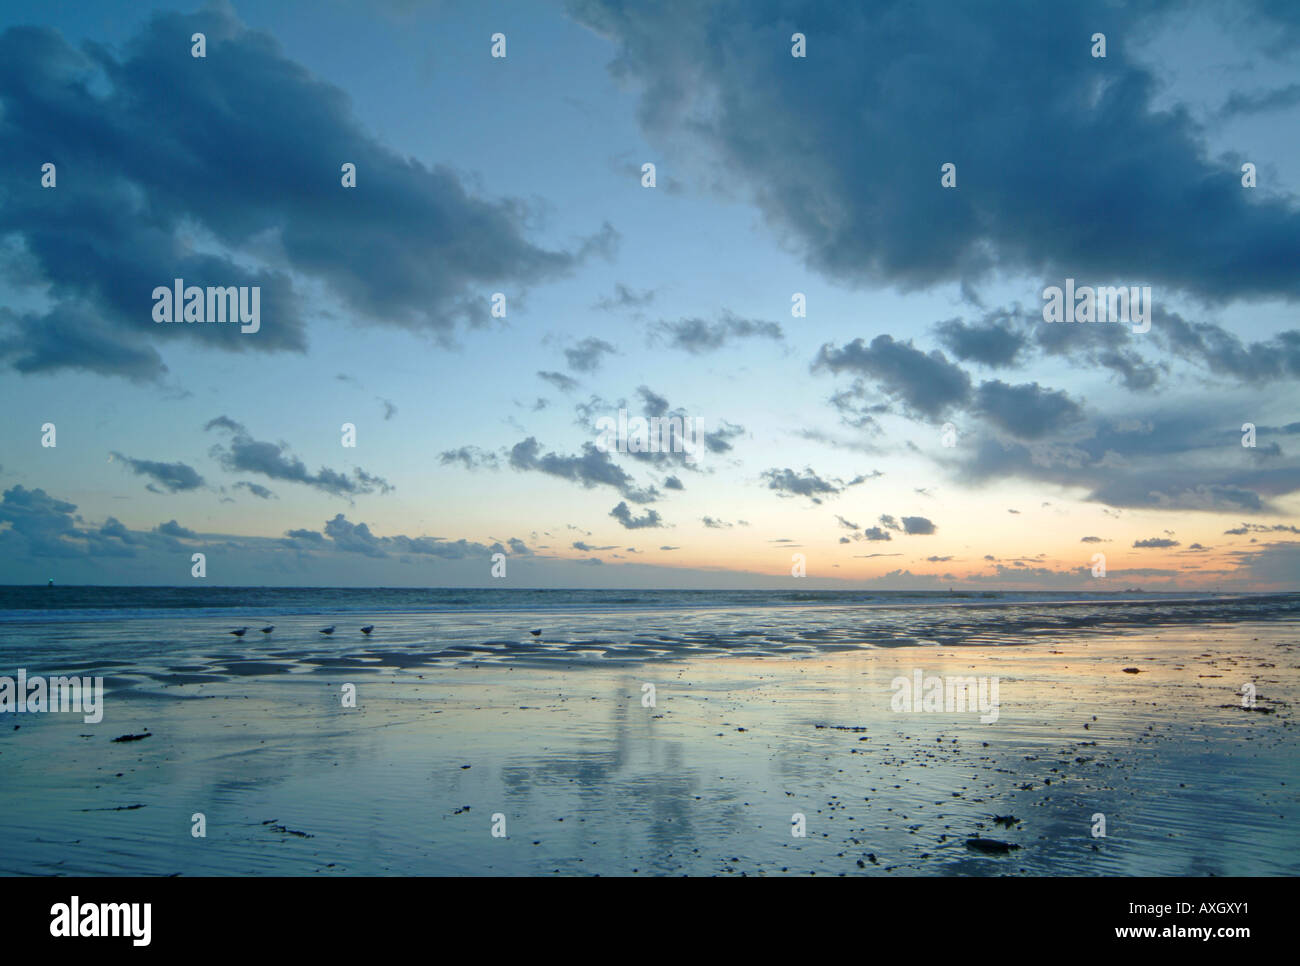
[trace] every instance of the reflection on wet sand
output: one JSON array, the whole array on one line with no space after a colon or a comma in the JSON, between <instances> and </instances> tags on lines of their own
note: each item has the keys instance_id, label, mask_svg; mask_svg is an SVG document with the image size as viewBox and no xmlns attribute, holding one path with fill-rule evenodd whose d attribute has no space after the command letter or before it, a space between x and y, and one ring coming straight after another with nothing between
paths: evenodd
<instances>
[{"instance_id":1,"label":"reflection on wet sand","mask_svg":"<svg viewBox=\"0 0 1300 966\"><path fill-rule=\"evenodd\" d=\"M96 874L856 874L1275 875L1300 873L1295 820L1300 763L1292 715L1300 670L1296 626L1275 623L1072 635L1055 643L807 651L802 657L715 654L647 662L548 659L404 661L392 643L340 654L335 665L313 651L259 662L221 650L206 662L176 658L111 695L103 731L51 714L0 735L6 781L0 791L1 871ZM994 724L969 711L901 714L891 709L891 681L916 674L998 677L1001 708ZM149 731L150 740L117 746L111 735ZM357 708L340 706L344 683L356 684ZM192 814L206 815L207 837L190 836ZM1241 686L1249 681L1257 690L1257 706L1243 708ZM504 816L506 838L491 835L493 815ZM804 815L805 837L791 835L794 816ZM643 706L646 682L656 685L653 707ZM1097 815L1105 816L1106 837L1094 836Z\"/></svg>"}]
</instances>

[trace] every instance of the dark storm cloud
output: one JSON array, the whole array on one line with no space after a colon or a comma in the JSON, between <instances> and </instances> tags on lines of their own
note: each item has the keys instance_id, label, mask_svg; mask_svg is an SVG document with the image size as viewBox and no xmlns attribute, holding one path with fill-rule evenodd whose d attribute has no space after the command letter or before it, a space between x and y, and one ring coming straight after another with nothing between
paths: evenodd
<instances>
[{"instance_id":1,"label":"dark storm cloud","mask_svg":"<svg viewBox=\"0 0 1300 966\"><path fill-rule=\"evenodd\" d=\"M352 524L340 513L334 518L326 523L323 531L333 542L336 548L345 552L353 552L375 557L383 557L388 555L383 548L381 540L373 534L365 523Z\"/></svg>"},{"instance_id":2,"label":"dark storm cloud","mask_svg":"<svg viewBox=\"0 0 1300 966\"><path fill-rule=\"evenodd\" d=\"M1035 347L1045 355L1063 357L1075 364L1108 369L1117 375L1125 388L1134 391L1151 390L1169 367L1163 362L1151 362L1136 349L1139 337L1134 337L1125 325L1077 326L1044 323L1040 314L1024 313L1017 305L1013 316L1030 329Z\"/></svg>"},{"instance_id":3,"label":"dark storm cloud","mask_svg":"<svg viewBox=\"0 0 1300 966\"><path fill-rule=\"evenodd\" d=\"M298 547L298 540L309 546L318 547L324 547L326 544L326 539L323 533L306 529L293 529L286 532L287 541Z\"/></svg>"},{"instance_id":4,"label":"dark storm cloud","mask_svg":"<svg viewBox=\"0 0 1300 966\"><path fill-rule=\"evenodd\" d=\"M910 342L898 342L888 335L878 335L867 345L859 337L839 350L830 344L823 345L813 365L814 370L823 368L835 373L847 371L873 378L886 393L902 402L905 408L927 418L937 419L948 410L965 402L970 394L970 378L961 368L948 361L941 351L935 350L927 354L913 347Z\"/></svg>"},{"instance_id":5,"label":"dark storm cloud","mask_svg":"<svg viewBox=\"0 0 1300 966\"><path fill-rule=\"evenodd\" d=\"M744 435L744 428L727 422L723 420L720 428L716 430L705 430L702 436L705 447L709 452L717 454L729 452L733 449L732 440Z\"/></svg>"},{"instance_id":6,"label":"dark storm cloud","mask_svg":"<svg viewBox=\"0 0 1300 966\"><path fill-rule=\"evenodd\" d=\"M354 496L378 491L389 492L393 488L384 480L355 467L350 475L324 466L315 473L309 472L301 460L286 453L286 448L280 444L243 437L231 439L228 450L219 453L220 462L228 471L259 473L273 479L304 484L336 496Z\"/></svg>"},{"instance_id":7,"label":"dark storm cloud","mask_svg":"<svg viewBox=\"0 0 1300 966\"><path fill-rule=\"evenodd\" d=\"M999 428L1020 439L1039 439L1056 433L1083 418L1082 409L1063 392L1041 388L1037 383L1009 385L998 380L991 380L981 384L975 395L975 406L978 412Z\"/></svg>"},{"instance_id":8,"label":"dark storm cloud","mask_svg":"<svg viewBox=\"0 0 1300 966\"><path fill-rule=\"evenodd\" d=\"M1100 419L1072 430L1068 437L1060 440L1014 441L975 436L961 446L952 467L962 482L975 483L1011 477L1086 489L1086 499L1116 507L1141 507L1177 510L1229 510L1253 513L1274 511L1272 499L1300 490L1300 459L1293 455L1262 460L1247 456L1240 444L1240 424L1200 407L1184 411L1152 413L1136 420Z\"/></svg>"},{"instance_id":9,"label":"dark storm cloud","mask_svg":"<svg viewBox=\"0 0 1300 966\"><path fill-rule=\"evenodd\" d=\"M936 533L937 527L928 519L923 517L911 516L903 516L901 520L904 532L909 535L930 535Z\"/></svg>"},{"instance_id":10,"label":"dark storm cloud","mask_svg":"<svg viewBox=\"0 0 1300 966\"><path fill-rule=\"evenodd\" d=\"M197 537L197 533L181 525L174 519L173 520L160 524L155 528L155 532L167 536L183 539L192 539Z\"/></svg>"},{"instance_id":11,"label":"dark storm cloud","mask_svg":"<svg viewBox=\"0 0 1300 966\"><path fill-rule=\"evenodd\" d=\"M785 336L778 323L741 318L729 312L723 312L720 321L710 323L698 318L683 318L675 322L660 321L651 330L652 338L661 339L670 347L684 350L696 355L717 350L734 340L748 338L764 338L780 342Z\"/></svg>"},{"instance_id":12,"label":"dark storm cloud","mask_svg":"<svg viewBox=\"0 0 1300 966\"><path fill-rule=\"evenodd\" d=\"M227 446L213 446L212 455L230 472L261 474L271 479L303 484L334 496L351 497L377 492L388 493L394 488L383 478L370 474L358 467L349 474L325 467L312 474L301 460L289 454L287 444L255 440L242 427L225 417L219 417L208 423L206 428L216 428L232 433ZM238 430L232 430L231 426L239 426Z\"/></svg>"},{"instance_id":13,"label":"dark storm cloud","mask_svg":"<svg viewBox=\"0 0 1300 966\"><path fill-rule=\"evenodd\" d=\"M744 435L744 428L721 419L718 429L708 429L709 424L697 415L693 416L681 407L671 408L667 399L643 385L636 390L643 402L646 417L681 418L684 431L686 417L701 421L691 424L698 427L699 437L708 453L721 454L733 451L732 440ZM676 423L670 423L668 432L670 445L667 451L638 453L629 451L628 456L644 461L669 463L684 469L699 470L698 460L694 463L688 459L684 439L681 445L672 442L678 438Z\"/></svg>"},{"instance_id":14,"label":"dark storm cloud","mask_svg":"<svg viewBox=\"0 0 1300 966\"><path fill-rule=\"evenodd\" d=\"M132 458L114 451L113 458L127 466L137 475L147 477L171 492L178 492L196 489L204 485L204 480L198 472L183 462L166 463Z\"/></svg>"},{"instance_id":15,"label":"dark storm cloud","mask_svg":"<svg viewBox=\"0 0 1300 966\"><path fill-rule=\"evenodd\" d=\"M629 417L681 419L680 433L676 422L660 427L660 439L666 441L657 452L629 450L619 454L641 462L697 472L704 472L697 447L694 460L690 459L689 445L698 440L705 453L720 455L732 452L734 448L733 440L744 436L745 429L724 419L713 421L679 407L672 407L667 398L642 384L635 392L640 399L640 407L630 406L625 398L613 403L594 395L587 401L574 405L578 425L593 430L599 417L615 417L619 409L627 409ZM671 489L683 489L666 481L665 485ZM692 431L686 433L688 424Z\"/></svg>"},{"instance_id":16,"label":"dark storm cloud","mask_svg":"<svg viewBox=\"0 0 1300 966\"><path fill-rule=\"evenodd\" d=\"M136 382L154 382L168 371L158 352L149 346L124 342L119 328L105 321L94 307L80 301L63 300L55 309L45 313L28 312L17 313L7 308L0 308L0 358L7 359L15 370L22 373L37 373L71 369L120 376Z\"/></svg>"},{"instance_id":17,"label":"dark storm cloud","mask_svg":"<svg viewBox=\"0 0 1300 966\"><path fill-rule=\"evenodd\" d=\"M256 483L245 481L241 481L234 484L234 489L244 489L256 497L263 499L270 499L274 498L274 493L266 487Z\"/></svg>"},{"instance_id":18,"label":"dark storm cloud","mask_svg":"<svg viewBox=\"0 0 1300 966\"><path fill-rule=\"evenodd\" d=\"M199 535L172 519L148 531L132 531L111 515L99 526L87 525L78 514L76 505L50 496L44 491L15 486L4 493L0 505L0 531L0 553L9 558L29 557L88 558L135 558L149 564L181 558L188 573L190 548L178 541L198 539ZM533 553L519 538L511 538L504 544L408 535L378 536L364 522L353 523L340 513L324 524L323 532L309 529L289 529L283 538L273 540L229 535L217 537L221 549L244 556L274 549L291 549L300 553L358 555L376 558L398 558L407 562L433 558L446 560L487 559L497 552L526 556Z\"/></svg>"},{"instance_id":19,"label":"dark storm cloud","mask_svg":"<svg viewBox=\"0 0 1300 966\"><path fill-rule=\"evenodd\" d=\"M463 446L456 449L444 451L439 455L440 464L445 465L460 463L468 470L474 470L480 468L486 468L497 469L499 462L496 454L473 446Z\"/></svg>"},{"instance_id":20,"label":"dark storm cloud","mask_svg":"<svg viewBox=\"0 0 1300 966\"><path fill-rule=\"evenodd\" d=\"M862 541L877 542L892 541L891 530L909 535L927 535L935 533L937 528L931 521L923 517L902 517L901 521L890 514L883 514L879 517L878 526L873 526L840 538L839 543L858 542ZM852 531L858 531L858 525L838 515L836 519L841 526Z\"/></svg>"},{"instance_id":21,"label":"dark storm cloud","mask_svg":"<svg viewBox=\"0 0 1300 966\"><path fill-rule=\"evenodd\" d=\"M6 148L0 155L0 233L18 239L34 285L44 285L54 305L46 315L6 313L0 320L0 354L22 372L78 368L140 380L157 379L166 370L152 343L177 338L231 351L301 351L307 346L304 321L290 271L317 282L364 320L450 336L458 319L487 320L486 292L512 290L565 274L590 253L610 250L616 235L607 225L574 253L537 248L523 236L528 213L520 202L473 197L454 172L405 157L375 140L356 118L347 95L288 57L271 36L242 26L228 7L211 7L192 14L156 13L120 48L90 41L75 49L50 27L13 27L0 34L0 141ZM243 335L237 326L154 324L151 291L178 276L190 285L261 286L261 331ZM277 254L253 269L227 255L196 251L188 237L196 227L224 249L248 254L270 250L254 241L274 234ZM58 164L58 188L40 188L33 159L51 159ZM207 34L207 59L191 58L188 39L196 30ZM357 165L357 189L343 189L339 165L346 160Z\"/></svg>"},{"instance_id":22,"label":"dark storm cloud","mask_svg":"<svg viewBox=\"0 0 1300 966\"><path fill-rule=\"evenodd\" d=\"M514 470L539 472L577 483L588 489L603 485L616 489L629 500L641 504L653 502L660 496L653 487L639 488L632 477L613 462L608 453L602 452L591 442L584 443L581 455L569 456L551 452L542 455L540 444L533 436L514 445L510 452L509 463Z\"/></svg>"},{"instance_id":23,"label":"dark storm cloud","mask_svg":"<svg viewBox=\"0 0 1300 966\"><path fill-rule=\"evenodd\" d=\"M375 535L365 523L354 523L346 519L343 514L338 514L324 525L324 535L330 539L330 545L309 536L311 542L321 544L329 549L379 558L399 555L426 556L455 560L477 557L489 558L491 554L508 552L500 542L486 544L462 539L451 541L438 537L396 535L382 537ZM512 554L527 554L531 553L522 541L512 537L508 543ZM314 531L290 531L288 536L297 539Z\"/></svg>"},{"instance_id":24,"label":"dark storm cloud","mask_svg":"<svg viewBox=\"0 0 1300 966\"><path fill-rule=\"evenodd\" d=\"M1153 308L1151 333L1134 336L1126 325L1083 327L1042 323L1041 314L1017 306L988 313L980 323L968 324L957 318L938 325L939 340L960 359L995 366L999 343L1007 351L1014 340L1018 362L1026 362L1035 355L1058 356L1078 365L1108 369L1115 373L1124 387L1134 391L1154 389L1176 358L1191 363L1218 377L1245 385L1300 378L1300 330L1286 330L1266 340L1246 342L1215 323L1189 321L1177 313ZM1157 349L1169 354L1163 358L1154 358ZM994 317L1004 321L989 324Z\"/></svg>"},{"instance_id":25,"label":"dark storm cloud","mask_svg":"<svg viewBox=\"0 0 1300 966\"><path fill-rule=\"evenodd\" d=\"M221 415L209 421L204 427L205 431L216 429L222 429L237 434L246 432L245 427L240 423L224 415Z\"/></svg>"},{"instance_id":26,"label":"dark storm cloud","mask_svg":"<svg viewBox=\"0 0 1300 966\"><path fill-rule=\"evenodd\" d=\"M775 468L764 471L761 475L768 488L777 492L783 496L802 496L811 499L813 503L820 504L823 497L835 496L852 487L882 474L876 472L869 476L861 475L847 482L834 478L823 478L807 466L801 474L787 467L779 469Z\"/></svg>"},{"instance_id":27,"label":"dark storm cloud","mask_svg":"<svg viewBox=\"0 0 1300 966\"><path fill-rule=\"evenodd\" d=\"M1300 330L1283 331L1268 342L1243 343L1237 336L1212 323L1189 322L1176 313L1155 310L1153 314L1153 328L1174 354L1202 365L1213 374L1230 377L1247 384L1300 378Z\"/></svg>"},{"instance_id":28,"label":"dark storm cloud","mask_svg":"<svg viewBox=\"0 0 1300 966\"><path fill-rule=\"evenodd\" d=\"M563 392L569 392L576 388L579 384L575 379L557 371L538 371L536 376L550 383L556 388Z\"/></svg>"},{"instance_id":29,"label":"dark storm cloud","mask_svg":"<svg viewBox=\"0 0 1300 966\"><path fill-rule=\"evenodd\" d=\"M564 350L569 367L575 371L584 372L594 371L599 367L603 355L616 353L615 347L606 341L592 337L580 341L576 347Z\"/></svg>"},{"instance_id":30,"label":"dark storm cloud","mask_svg":"<svg viewBox=\"0 0 1300 966\"><path fill-rule=\"evenodd\" d=\"M1018 356L1025 350L1028 340L1024 335L995 322L984 322L977 324L967 324L959 319L951 319L937 324L936 329L940 341L958 360L974 362L993 368L1010 367L1016 365Z\"/></svg>"},{"instance_id":31,"label":"dark storm cloud","mask_svg":"<svg viewBox=\"0 0 1300 966\"><path fill-rule=\"evenodd\" d=\"M28 490L20 485L15 485L4 492L0 508L0 522L7 522L14 533L25 539L30 553L36 556L71 556L83 553L84 549L72 541L78 536L76 505L50 496L42 489Z\"/></svg>"},{"instance_id":32,"label":"dark storm cloud","mask_svg":"<svg viewBox=\"0 0 1300 966\"><path fill-rule=\"evenodd\" d=\"M1229 96L1220 110L1219 115L1225 118L1256 114L1270 111L1287 109L1300 104L1300 84L1292 84L1282 88L1253 93L1235 93Z\"/></svg>"},{"instance_id":33,"label":"dark storm cloud","mask_svg":"<svg viewBox=\"0 0 1300 966\"><path fill-rule=\"evenodd\" d=\"M643 292L637 292L622 283L616 283L613 297L601 297L593 307L602 310L608 311L624 309L636 309L650 304L654 299L657 293L653 290L647 290Z\"/></svg>"},{"instance_id":34,"label":"dark storm cloud","mask_svg":"<svg viewBox=\"0 0 1300 966\"><path fill-rule=\"evenodd\" d=\"M669 414L669 404L666 398L656 393L647 386L641 385L637 390L637 394L641 397L646 409L647 416L663 416Z\"/></svg>"},{"instance_id":35,"label":"dark storm cloud","mask_svg":"<svg viewBox=\"0 0 1300 966\"><path fill-rule=\"evenodd\" d=\"M1060 356L1077 366L1108 369L1117 375L1125 388L1135 391L1151 390L1170 366L1164 360L1150 361L1138 349L1139 345L1150 348L1163 341L1158 331L1149 336L1132 337L1127 326L1100 326L1081 328L1068 325L1044 324L1038 305L1030 311L1017 304L988 311L978 321L970 322L957 318L938 323L936 332L941 342L960 360L973 362L993 368L1016 368L1043 356Z\"/></svg>"},{"instance_id":36,"label":"dark storm cloud","mask_svg":"<svg viewBox=\"0 0 1300 966\"><path fill-rule=\"evenodd\" d=\"M882 401L863 378L856 378L848 389L838 391L828 398L828 402L838 412L842 423L856 430L863 430L872 435L881 435L881 430L875 417L890 412L890 405ZM846 449L854 449L865 452L879 452L879 448L856 441L843 441L814 430L805 430L799 434L804 438Z\"/></svg>"},{"instance_id":37,"label":"dark storm cloud","mask_svg":"<svg viewBox=\"0 0 1300 966\"><path fill-rule=\"evenodd\" d=\"M933 6L893 0L867 5L739 0L697 3L570 0L574 17L611 40L615 48L611 72L640 90L639 121L654 143L669 144L684 136L706 147L719 170L747 185L772 228L794 244L811 267L850 284L884 280L907 289L998 272L1110 278L1140 265L1152 284L1217 300L1263 296L1300 297L1294 254L1300 247L1300 213L1283 198L1249 197L1231 163L1210 158L1192 115L1157 103L1165 87L1125 44L1161 18L1181 16L1182 6L1149 2L1121 6L1100 0L1062 5L1032 0ZM1294 4L1256 3L1250 11L1295 33ZM1105 60L1089 57L1090 37L1099 30L1111 39ZM790 35L795 29L808 34L808 57L790 57ZM940 188L940 164L957 164L957 188ZM1100 144L1106 151L1072 150L1066 146Z\"/></svg>"},{"instance_id":38,"label":"dark storm cloud","mask_svg":"<svg viewBox=\"0 0 1300 966\"><path fill-rule=\"evenodd\" d=\"M625 502L621 502L612 509L609 515L613 517L624 527L628 529L658 528L663 526L662 519L659 513L651 508L646 510L642 516L636 518Z\"/></svg>"},{"instance_id":39,"label":"dark storm cloud","mask_svg":"<svg viewBox=\"0 0 1300 966\"><path fill-rule=\"evenodd\" d=\"M1300 572L1300 542L1291 541L1263 545L1239 556L1239 566L1247 579L1274 584L1280 588L1293 589L1295 585L1295 575Z\"/></svg>"},{"instance_id":40,"label":"dark storm cloud","mask_svg":"<svg viewBox=\"0 0 1300 966\"><path fill-rule=\"evenodd\" d=\"M0 553L11 559L23 556L66 558L82 557L94 559L137 557L149 552L178 553L183 546L177 542L177 537L192 537L196 535L174 521L159 526L152 531L131 531L111 515L98 527L87 525L77 513L77 505L50 496L42 489L27 490L20 485L6 490L0 503L0 524L9 524L7 528L0 527Z\"/></svg>"},{"instance_id":41,"label":"dark storm cloud","mask_svg":"<svg viewBox=\"0 0 1300 966\"><path fill-rule=\"evenodd\" d=\"M1279 524L1271 525L1253 524L1243 523L1240 527L1224 531L1224 535L1243 535L1247 533L1284 532L1300 534L1300 529L1293 525Z\"/></svg>"}]
</instances>

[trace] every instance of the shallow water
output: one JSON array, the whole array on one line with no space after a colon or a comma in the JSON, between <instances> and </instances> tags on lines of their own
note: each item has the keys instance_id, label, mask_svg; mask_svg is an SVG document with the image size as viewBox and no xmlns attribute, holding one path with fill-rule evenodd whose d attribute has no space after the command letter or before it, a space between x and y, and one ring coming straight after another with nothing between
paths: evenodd
<instances>
[{"instance_id":1,"label":"shallow water","mask_svg":"<svg viewBox=\"0 0 1300 966\"><path fill-rule=\"evenodd\" d=\"M25 666L31 673L95 672L117 689L148 681L172 684L284 672L360 671L460 663L501 663L524 666L583 663L634 662L734 654L796 656L866 647L975 646L1060 642L1076 635L1124 633L1158 626L1300 619L1300 594L1192 598L1173 595L994 594L984 595L830 592L787 593L733 592L452 591L187 588L59 588L0 588L0 668ZM229 633L243 625L249 628L242 639ZM358 628L375 625L369 637Z\"/></svg>"},{"instance_id":2,"label":"shallow water","mask_svg":"<svg viewBox=\"0 0 1300 966\"><path fill-rule=\"evenodd\" d=\"M819 600L762 607L662 608L483 612L328 614L154 612L45 619L12 609L0 619L0 674L104 672L114 685L98 726L69 714L0 714L0 872L81 874L845 874L1294 875L1300 872L1300 746L1292 713L1300 686L1300 626L1289 613L1294 597L1268 602L999 602L952 607L894 600L869 608ZM983 724L976 712L895 712L890 683L914 673L999 678L998 720ZM975 836L1020 846L1004 855L983 855L965 846ZM1240 706L1246 681L1258 689L1256 710ZM357 708L342 707L342 684L357 686ZM195 813L205 815L207 837L190 835ZM806 819L806 837L790 835L795 813ZM269 641L255 629L267 617L277 626ZM643 707L644 684L655 685L655 707ZM491 835L496 814L505 818L506 838ZM114 744L114 736L147 733L147 740ZM253 627L241 641L225 632L246 623ZM1106 837L1093 836L1097 814L1106 816ZM366 620L378 625L370 640L356 630Z\"/></svg>"}]
</instances>

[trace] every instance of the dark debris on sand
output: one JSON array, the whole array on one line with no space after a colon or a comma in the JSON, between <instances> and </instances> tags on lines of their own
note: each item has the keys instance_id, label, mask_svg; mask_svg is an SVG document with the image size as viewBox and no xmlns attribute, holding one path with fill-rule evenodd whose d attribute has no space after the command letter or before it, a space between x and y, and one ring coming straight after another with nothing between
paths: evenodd
<instances>
[{"instance_id":1,"label":"dark debris on sand","mask_svg":"<svg viewBox=\"0 0 1300 966\"><path fill-rule=\"evenodd\" d=\"M112 742L116 743L142 740L152 736L152 734L148 732L138 734L126 734L112 739Z\"/></svg>"},{"instance_id":2,"label":"dark debris on sand","mask_svg":"<svg viewBox=\"0 0 1300 966\"><path fill-rule=\"evenodd\" d=\"M968 839L965 844L968 849L986 854L1004 854L1022 847L1016 844L1003 842L997 840L978 838Z\"/></svg>"},{"instance_id":3,"label":"dark debris on sand","mask_svg":"<svg viewBox=\"0 0 1300 966\"><path fill-rule=\"evenodd\" d=\"M311 834L289 828L280 824L276 824L276 819L263 821L263 826L267 826L273 831L288 835L304 838L310 838L315 837Z\"/></svg>"}]
</instances>

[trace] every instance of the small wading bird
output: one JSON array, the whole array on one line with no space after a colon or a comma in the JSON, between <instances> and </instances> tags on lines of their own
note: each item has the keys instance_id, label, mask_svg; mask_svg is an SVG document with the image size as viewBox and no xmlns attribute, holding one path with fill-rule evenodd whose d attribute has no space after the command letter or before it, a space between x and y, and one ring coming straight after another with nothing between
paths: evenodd
<instances>
[{"instance_id":1,"label":"small wading bird","mask_svg":"<svg viewBox=\"0 0 1300 966\"><path fill-rule=\"evenodd\" d=\"M262 633L267 634L271 633L274 629L274 625L269 625L260 629Z\"/></svg>"},{"instance_id":2,"label":"small wading bird","mask_svg":"<svg viewBox=\"0 0 1300 966\"><path fill-rule=\"evenodd\" d=\"M328 627L320 630L320 633L328 635L332 634L336 627L332 625Z\"/></svg>"},{"instance_id":3,"label":"small wading bird","mask_svg":"<svg viewBox=\"0 0 1300 966\"><path fill-rule=\"evenodd\" d=\"M374 625L368 625L360 627L360 629L363 634L369 635L374 629Z\"/></svg>"},{"instance_id":4,"label":"small wading bird","mask_svg":"<svg viewBox=\"0 0 1300 966\"><path fill-rule=\"evenodd\" d=\"M232 630L228 633L238 637L242 637L246 633L249 628L246 626L238 629Z\"/></svg>"}]
</instances>

